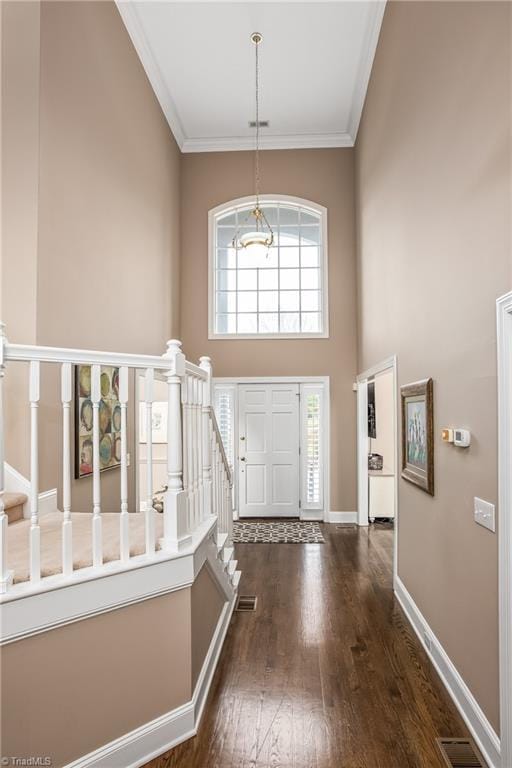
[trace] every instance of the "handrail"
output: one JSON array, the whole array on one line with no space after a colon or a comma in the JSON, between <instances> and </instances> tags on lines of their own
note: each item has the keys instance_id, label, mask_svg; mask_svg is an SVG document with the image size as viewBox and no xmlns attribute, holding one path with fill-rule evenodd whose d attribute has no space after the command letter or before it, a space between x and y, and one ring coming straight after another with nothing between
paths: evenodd
<instances>
[{"instance_id":1,"label":"handrail","mask_svg":"<svg viewBox=\"0 0 512 768\"><path fill-rule=\"evenodd\" d=\"M233 480L231 470L229 463L227 459L225 451L222 437L219 429L214 410L212 406L210 406L210 412L213 426L216 436L218 445L219 445L221 454L230 485L232 488Z\"/></svg>"},{"instance_id":2,"label":"handrail","mask_svg":"<svg viewBox=\"0 0 512 768\"><path fill-rule=\"evenodd\" d=\"M41 561L41 537L44 524L39 511L40 413L41 365L48 363L60 367L62 494L62 548L57 560L62 579L67 579L74 573L72 487L73 460L71 418L74 400L73 365L91 365L91 387L86 400L90 413L85 411L88 420L79 454L81 473L92 478L91 520L92 566L100 577L104 572L103 526L110 524L103 519L101 471L104 467L100 447L107 436L101 430L101 415L104 405L102 387L102 366L118 368L116 396L119 425L116 429L119 477L119 563L128 568L135 555L131 555L131 527L128 505L128 403L132 396L129 384L129 369L144 371L143 418L146 436L146 485L140 509L144 511L144 541L136 544L145 546L145 559L159 557L157 550L176 552L190 546L195 531L211 516L217 517L217 531L231 538L232 524L232 476L211 402L212 370L210 358L202 357L199 365L186 360L179 341L169 340L165 353L160 356L9 343L0 322L0 595L10 590L14 576L8 568L7 516L4 509L3 412L3 382L12 361L27 363L30 422L30 512L28 577L32 588L46 578ZM167 394L167 477L162 519L158 522L153 504L154 491L152 426L155 403L154 378L165 379ZM157 535L157 527L164 529ZM110 447L113 456L114 441Z\"/></svg>"},{"instance_id":3,"label":"handrail","mask_svg":"<svg viewBox=\"0 0 512 768\"><path fill-rule=\"evenodd\" d=\"M19 361L30 362L35 360L40 362L53 363L88 364L106 365L119 367L124 366L135 368L153 368L163 370L172 369L173 365L172 359L164 357L100 351L30 345L14 344L4 341L4 361Z\"/></svg>"},{"instance_id":4,"label":"handrail","mask_svg":"<svg viewBox=\"0 0 512 768\"><path fill-rule=\"evenodd\" d=\"M208 381L208 373L201 367L194 364L187 360L185 364L185 372L195 377L204 381Z\"/></svg>"}]
</instances>

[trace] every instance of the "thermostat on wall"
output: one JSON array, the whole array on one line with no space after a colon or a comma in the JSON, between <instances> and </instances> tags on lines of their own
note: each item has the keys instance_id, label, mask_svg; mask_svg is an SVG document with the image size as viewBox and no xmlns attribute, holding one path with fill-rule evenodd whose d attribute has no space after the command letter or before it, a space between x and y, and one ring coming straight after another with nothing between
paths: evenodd
<instances>
[{"instance_id":1,"label":"thermostat on wall","mask_svg":"<svg viewBox=\"0 0 512 768\"><path fill-rule=\"evenodd\" d=\"M471 436L470 431L462 429L454 429L454 445L461 447L469 447L471 440Z\"/></svg>"}]
</instances>

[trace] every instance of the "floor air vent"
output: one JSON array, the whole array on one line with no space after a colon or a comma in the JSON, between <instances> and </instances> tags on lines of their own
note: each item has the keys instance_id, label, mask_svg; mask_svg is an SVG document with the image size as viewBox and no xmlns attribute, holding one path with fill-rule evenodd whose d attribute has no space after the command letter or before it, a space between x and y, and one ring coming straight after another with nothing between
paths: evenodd
<instances>
[{"instance_id":1,"label":"floor air vent","mask_svg":"<svg viewBox=\"0 0 512 768\"><path fill-rule=\"evenodd\" d=\"M448 767L451 768L486 768L486 764L483 760L474 743L469 739L443 738L437 740L438 745Z\"/></svg>"},{"instance_id":2,"label":"floor air vent","mask_svg":"<svg viewBox=\"0 0 512 768\"><path fill-rule=\"evenodd\" d=\"M256 596L246 596L240 595L237 599L235 610L244 612L256 610L257 598Z\"/></svg>"}]
</instances>

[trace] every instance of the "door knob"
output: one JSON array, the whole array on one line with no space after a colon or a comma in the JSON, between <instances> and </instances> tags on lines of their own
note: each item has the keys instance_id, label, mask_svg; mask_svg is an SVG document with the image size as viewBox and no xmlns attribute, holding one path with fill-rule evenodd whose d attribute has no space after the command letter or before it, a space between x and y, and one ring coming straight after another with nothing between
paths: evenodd
<instances>
[{"instance_id":1,"label":"door knob","mask_svg":"<svg viewBox=\"0 0 512 768\"><path fill-rule=\"evenodd\" d=\"M240 460L244 462L246 461L246 458L245 457L241 457L241 458Z\"/></svg>"}]
</instances>

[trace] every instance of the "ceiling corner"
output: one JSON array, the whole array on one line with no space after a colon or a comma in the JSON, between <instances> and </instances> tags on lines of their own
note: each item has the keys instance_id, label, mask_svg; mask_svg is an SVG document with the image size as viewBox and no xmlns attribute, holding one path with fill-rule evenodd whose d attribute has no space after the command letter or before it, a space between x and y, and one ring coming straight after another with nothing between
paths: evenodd
<instances>
[{"instance_id":1,"label":"ceiling corner","mask_svg":"<svg viewBox=\"0 0 512 768\"><path fill-rule=\"evenodd\" d=\"M137 54L142 64L149 82L154 92L180 150L183 151L183 146L186 139L184 129L175 105L164 78L143 29L135 4L132 0L115 0L119 12Z\"/></svg>"},{"instance_id":2,"label":"ceiling corner","mask_svg":"<svg viewBox=\"0 0 512 768\"><path fill-rule=\"evenodd\" d=\"M358 73L353 95L348 127L348 132L352 138L354 146L356 142L359 126L361 119L378 43L387 0L377 0L372 6L370 12L370 21L368 28L364 46L362 51Z\"/></svg>"}]
</instances>

